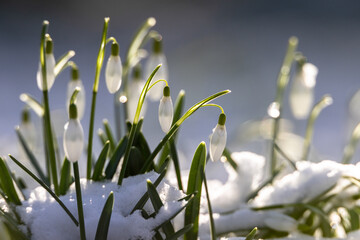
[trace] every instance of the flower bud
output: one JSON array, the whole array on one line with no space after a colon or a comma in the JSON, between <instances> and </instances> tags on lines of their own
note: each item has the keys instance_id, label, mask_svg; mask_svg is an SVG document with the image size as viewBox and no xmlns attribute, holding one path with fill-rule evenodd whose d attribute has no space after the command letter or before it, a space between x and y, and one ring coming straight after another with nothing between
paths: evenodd
<instances>
[{"instance_id":1,"label":"flower bud","mask_svg":"<svg viewBox=\"0 0 360 240\"><path fill-rule=\"evenodd\" d=\"M173 104L170 95L170 88L167 86L165 86L163 92L163 96L161 100L160 99L159 110L159 120L162 131L166 133L169 131L172 125L173 117Z\"/></svg>"},{"instance_id":2,"label":"flower bud","mask_svg":"<svg viewBox=\"0 0 360 240\"><path fill-rule=\"evenodd\" d=\"M76 101L76 102L78 117L81 120L84 114L85 110L85 104L86 100L85 95L85 89L81 80L79 77L79 71L76 67L72 69L71 74L71 78L72 78L69 82L67 86L67 98L66 103L67 109L69 108L70 100L72 95L74 91L77 87L81 89L80 90L77 96Z\"/></svg>"},{"instance_id":3,"label":"flower bud","mask_svg":"<svg viewBox=\"0 0 360 240\"><path fill-rule=\"evenodd\" d=\"M300 68L295 75L292 85L290 96L289 100L291 109L295 118L302 119L306 118L309 114L313 105L314 97L314 89L316 82L316 77L318 73L318 70L316 66L310 63L306 63L302 65L301 64Z\"/></svg>"},{"instance_id":4,"label":"flower bud","mask_svg":"<svg viewBox=\"0 0 360 240\"><path fill-rule=\"evenodd\" d=\"M227 135L225 124L226 120L226 115L222 112L219 117L218 123L216 126L213 130L213 132L210 136L210 157L212 161L216 161L220 159L224 150L226 145Z\"/></svg>"},{"instance_id":5,"label":"flower bud","mask_svg":"<svg viewBox=\"0 0 360 240\"><path fill-rule=\"evenodd\" d=\"M119 46L117 43L113 43L112 46L111 50L111 54L107 62L105 73L106 87L107 85L108 91L112 94L113 94L118 91L121 85L122 79L122 63L119 54Z\"/></svg>"},{"instance_id":6,"label":"flower bud","mask_svg":"<svg viewBox=\"0 0 360 240\"><path fill-rule=\"evenodd\" d=\"M168 69L167 60L162 50L162 40L163 39L159 38L154 40L153 47L153 51L148 60L146 63L145 70L145 76L148 77L159 64L163 64L162 65L156 73L153 78L151 82L151 84L157 81L158 80L163 79L168 81ZM163 85L160 83L152 87L148 94L150 100L154 101L158 101L161 98L162 94Z\"/></svg>"},{"instance_id":7,"label":"flower bud","mask_svg":"<svg viewBox=\"0 0 360 240\"><path fill-rule=\"evenodd\" d=\"M46 41L46 51L45 55L46 71L46 76L47 86L46 90L43 85L43 80L41 63L39 63L39 67L37 73L37 83L38 87L41 91L48 90L50 90L54 83L55 79L55 67L56 63L55 60L53 53L53 43L51 39Z\"/></svg>"},{"instance_id":8,"label":"flower bud","mask_svg":"<svg viewBox=\"0 0 360 240\"><path fill-rule=\"evenodd\" d=\"M69 114L70 118L68 122L65 124L64 129L63 145L65 154L68 160L72 162L77 162L80 158L83 151L84 143L84 136L83 129L80 122L77 118L77 113L75 104L71 104L69 108L70 108Z\"/></svg>"}]
</instances>

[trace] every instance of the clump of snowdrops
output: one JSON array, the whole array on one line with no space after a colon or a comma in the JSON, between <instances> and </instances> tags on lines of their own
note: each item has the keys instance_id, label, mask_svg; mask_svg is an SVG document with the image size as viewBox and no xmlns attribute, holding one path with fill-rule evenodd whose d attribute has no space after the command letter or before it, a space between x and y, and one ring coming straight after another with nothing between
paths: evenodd
<instances>
[{"instance_id":1,"label":"clump of snowdrops","mask_svg":"<svg viewBox=\"0 0 360 240\"><path fill-rule=\"evenodd\" d=\"M188 187L184 191L176 145L176 135L181 125L185 120L202 107L216 107L220 109L219 119L211 138L209 157L213 160L219 160L224 149L226 141L225 114L222 107L209 102L231 91L221 91L201 100L184 112L185 91L181 91L173 105L168 77L166 58L162 50L162 35L151 29L156 23L154 18L147 19L135 35L128 49L125 59L120 60L120 47L115 37L108 37L109 18L105 18L97 60L91 100L91 112L89 117L84 116L85 100L84 86L80 78L80 71L76 63L70 60L75 55L75 51L69 51L56 61L53 53L54 43L48 31L49 21L43 21L40 42L40 59L38 71L36 75L37 85L43 96L41 103L28 94L23 94L19 97L26 105L21 126L15 129L25 154L21 157L30 159L33 171L23 164L26 159L16 159L12 154L8 157L45 190L51 199L55 200L66 216L67 220L77 229L79 239L85 239L93 231L95 239L107 239L114 205L119 204L113 192L109 193L96 226L86 226L86 220L82 192L97 182L104 183L101 188L105 188L105 184L116 182L120 190L124 188L126 178L149 173L156 180L143 182L148 187L134 203L128 207L126 217L139 216L145 220L155 219L150 229L150 237L157 239L175 239L182 236L187 239L195 239L198 234L198 221L201 191L205 177L204 171L207 157L206 142L200 143L194 155L188 181ZM7 165L5 158L0 158L0 184L2 203L0 214L5 227L11 239L28 239L38 236L33 227L26 225L19 212L23 205L29 204L28 200L34 196L28 193L25 182L11 171ZM49 90L54 87L57 76L69 67L71 79L68 85L66 103L69 121L64 125L63 142L64 156L61 156L50 113L49 98ZM116 135L112 130L107 120L104 120L104 130L99 130L99 137L103 145L102 151L96 156L93 152L94 124L96 101L99 85L106 86L110 94L114 94L116 113ZM159 102L159 121L164 137L154 150L150 150L146 139L142 132L143 116L147 99ZM170 162L174 164L182 197L176 200L177 204L164 202L158 192L157 187L162 184ZM42 122L45 157L38 156L34 148L33 130L30 118L29 109L33 110ZM149 59L146 60L145 73L147 80L141 80L141 67L140 62L144 57L144 45L150 41L153 46ZM63 201L67 195L71 202L72 183L75 187L77 212L71 211ZM80 179L78 162L83 154L87 156L86 179ZM180 212L184 212L184 228L175 230L172 221ZM88 141L85 141L81 121L90 121L88 132ZM136 232L129 236L133 238L141 238L143 229L140 225ZM112 45L108 61L104 62L107 45ZM105 63L104 84L100 81ZM170 208L171 204L175 204L178 208ZM65 233L58 238L67 238ZM26 214L32 212L27 207ZM44 165L39 159L45 159ZM134 81L129 81L132 75Z\"/></svg>"}]
</instances>

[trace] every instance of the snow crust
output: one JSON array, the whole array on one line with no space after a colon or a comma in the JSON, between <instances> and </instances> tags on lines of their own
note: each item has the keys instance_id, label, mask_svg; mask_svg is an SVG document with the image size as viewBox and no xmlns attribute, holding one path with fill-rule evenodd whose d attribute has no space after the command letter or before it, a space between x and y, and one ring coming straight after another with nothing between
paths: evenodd
<instances>
[{"instance_id":1,"label":"snow crust","mask_svg":"<svg viewBox=\"0 0 360 240\"><path fill-rule=\"evenodd\" d=\"M127 178L123 182L122 186L118 186L116 182L93 182L85 179L81 179L82 196L84 210L86 235L87 239L94 239L96 232L99 219L106 200L112 190L114 194L114 204L108 236L108 240L115 239L151 239L154 233L152 229L160 224L183 206L184 202L176 201L185 195L169 185L165 183L161 183L157 189L164 206L156 216L155 218L144 219L139 211L130 214L134 206L146 191L146 180L149 179L154 182L159 174L152 172L146 174ZM54 199L41 187L37 187L33 191L29 192L29 199L17 208L22 220L28 227L34 240L41 239L50 239L57 240L64 239L71 240L80 239L79 229ZM75 189L74 183L70 189L67 195L60 197L60 198L77 219L77 207ZM144 208L150 215L154 211L149 200Z\"/></svg>"}]
</instances>

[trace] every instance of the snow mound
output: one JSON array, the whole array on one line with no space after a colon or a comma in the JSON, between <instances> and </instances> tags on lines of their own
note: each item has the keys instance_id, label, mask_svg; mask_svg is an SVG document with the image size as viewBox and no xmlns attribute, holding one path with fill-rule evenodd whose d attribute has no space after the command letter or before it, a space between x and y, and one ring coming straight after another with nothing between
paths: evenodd
<instances>
[{"instance_id":1,"label":"snow mound","mask_svg":"<svg viewBox=\"0 0 360 240\"><path fill-rule=\"evenodd\" d=\"M185 196L183 193L165 183L161 183L157 189L164 206L156 216L155 218L144 219L139 211L130 214L134 206L146 191L146 180L149 179L154 182L159 174L152 172L124 179L122 186L118 186L116 182L95 182L81 179L81 184L85 223L86 235L87 239L94 239L96 232L99 219L106 200L112 190L114 194L114 205L109 228L108 239L151 239L154 233L152 229L160 224L167 219L183 206L184 202L177 200ZM32 239L45 239L62 240L60 239L75 240L80 239L80 235L79 230L60 206L41 186L28 193L28 200L23 202L23 205L17 208L22 220L28 227L32 235ZM68 192L68 194L60 198L77 219L77 208L75 188L74 183ZM149 200L144 209L150 214L154 211Z\"/></svg>"}]
</instances>

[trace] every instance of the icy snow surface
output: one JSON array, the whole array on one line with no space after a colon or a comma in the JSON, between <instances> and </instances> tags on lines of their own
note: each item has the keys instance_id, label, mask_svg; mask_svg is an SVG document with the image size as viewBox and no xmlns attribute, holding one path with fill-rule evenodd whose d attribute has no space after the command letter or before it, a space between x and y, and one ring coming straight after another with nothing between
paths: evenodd
<instances>
[{"instance_id":1,"label":"icy snow surface","mask_svg":"<svg viewBox=\"0 0 360 240\"><path fill-rule=\"evenodd\" d=\"M165 183L161 183L157 189L160 196L164 204L164 206L157 215L156 218L144 219L139 211L136 211L130 215L131 210L146 191L146 179L150 179L153 183L158 175L153 172L124 179L122 186L118 186L116 182L94 182L81 179L82 196L84 209L86 234L87 239L94 239L100 215L106 200L112 190L114 194L114 204L108 236L108 240L115 239L151 239L153 234L152 229L161 223L181 207L185 203L176 201L184 196L181 192ZM38 187L29 193L29 199L22 204L18 209L22 219L29 228L32 234L32 239L49 239L56 240L64 239L71 240L80 239L79 230L60 206L42 187ZM60 198L77 219L77 207L74 183L70 189L67 195L60 197ZM148 202L145 206L145 209L150 215L153 211L152 204Z\"/></svg>"}]
</instances>

